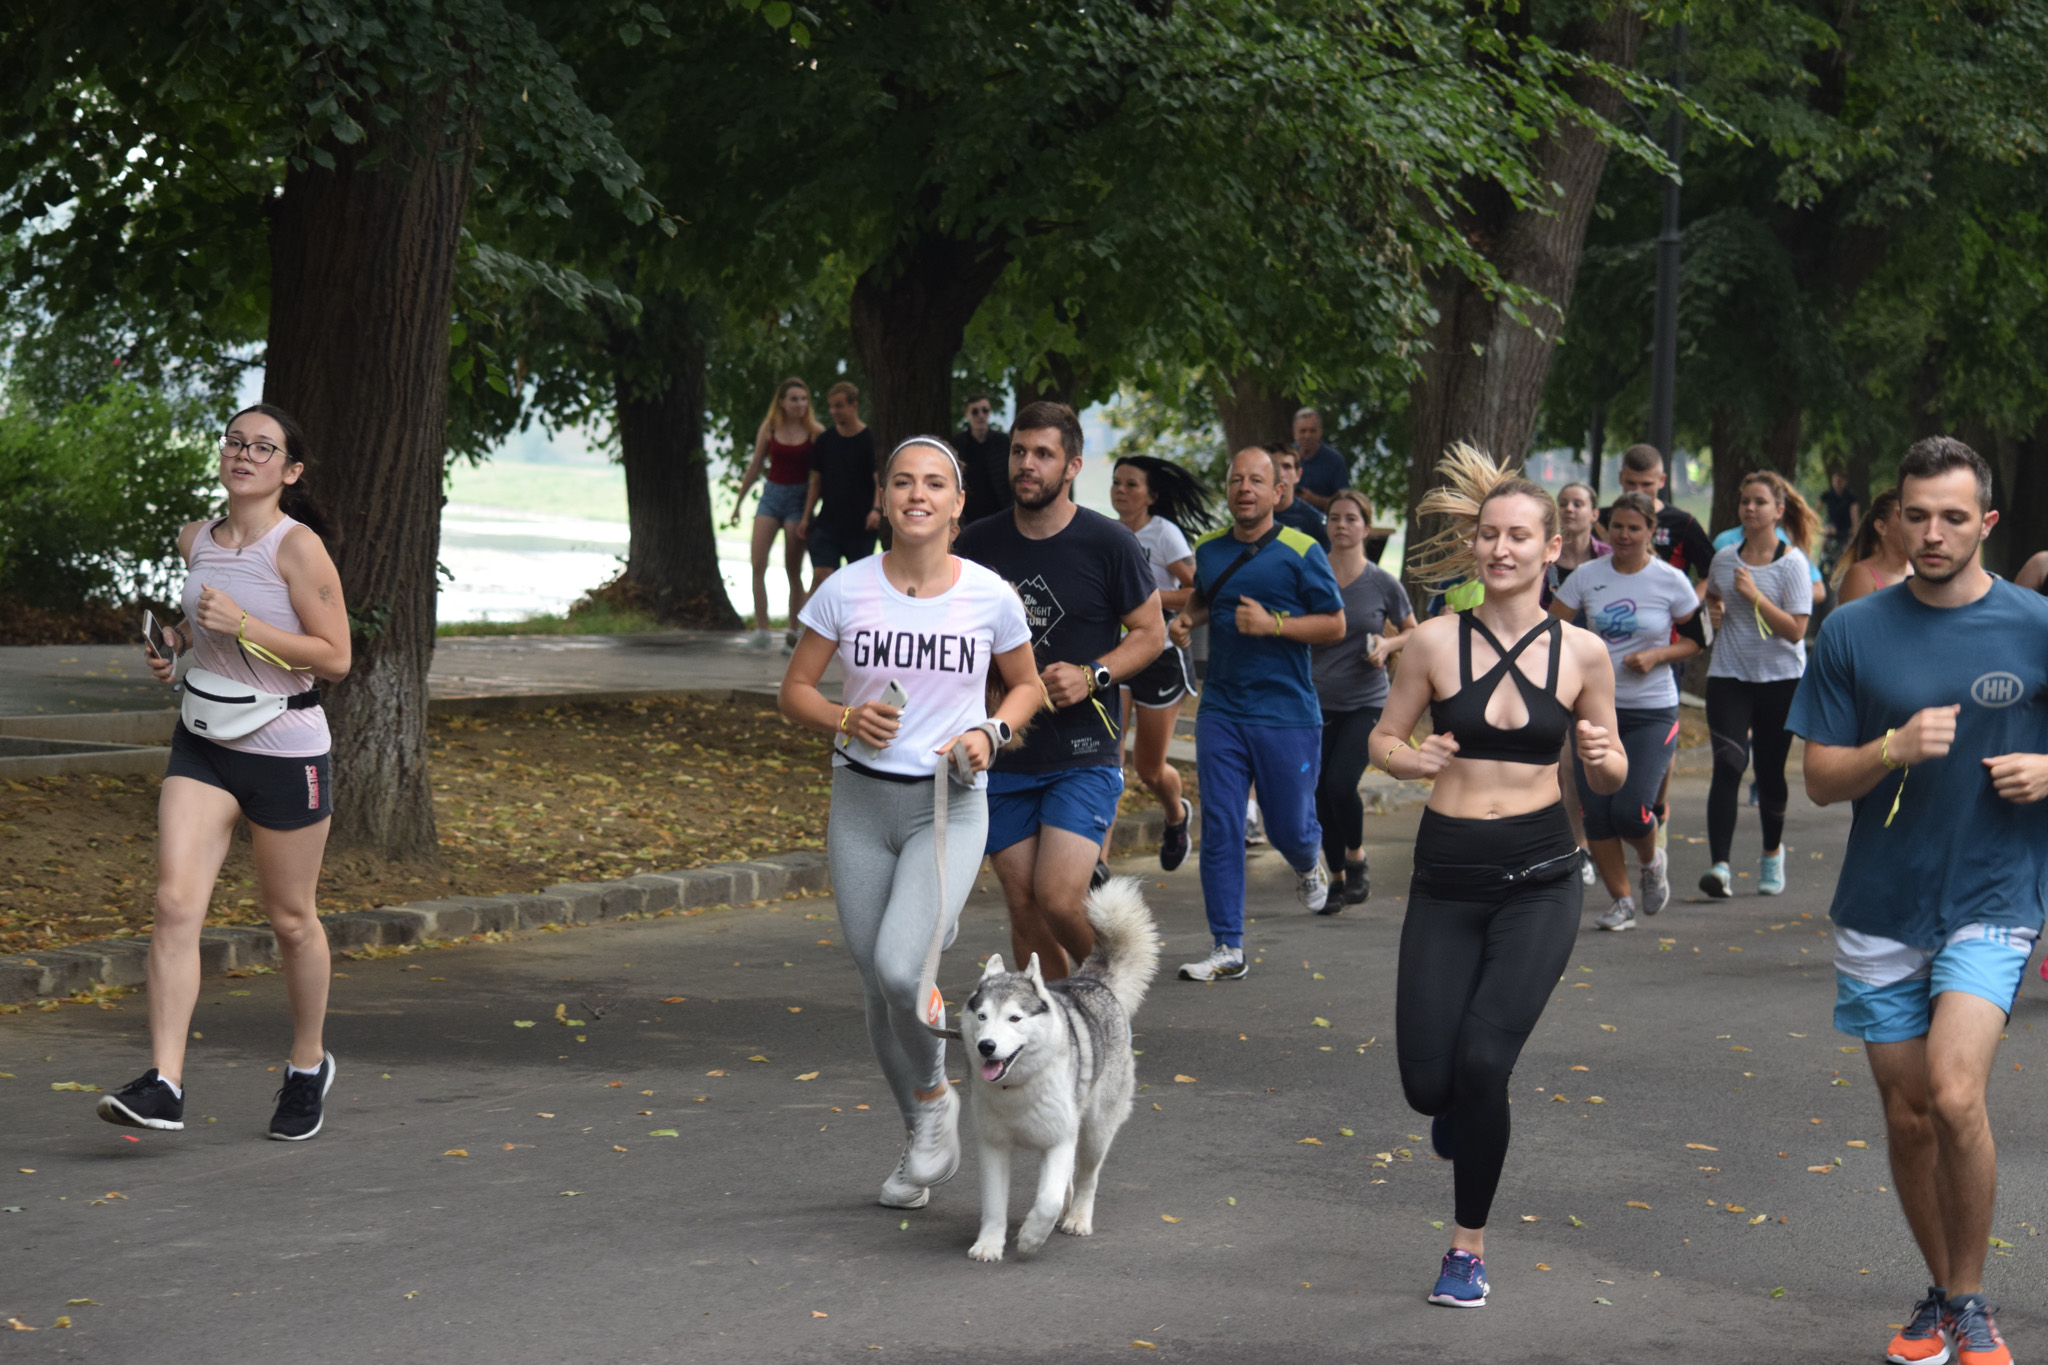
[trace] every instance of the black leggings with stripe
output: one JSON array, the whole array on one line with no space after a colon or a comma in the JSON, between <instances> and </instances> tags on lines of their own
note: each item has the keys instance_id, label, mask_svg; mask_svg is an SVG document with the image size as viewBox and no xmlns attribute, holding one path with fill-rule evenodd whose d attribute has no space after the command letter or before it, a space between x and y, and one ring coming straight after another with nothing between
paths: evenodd
<instances>
[{"instance_id":1,"label":"black leggings with stripe","mask_svg":"<svg viewBox=\"0 0 2048 1365\"><path fill-rule=\"evenodd\" d=\"M1786 768L1793 735L1785 728L1799 679L1751 683L1736 678L1708 677L1706 687L1706 713L1713 753L1713 774L1708 803L1708 834L1711 860L1718 863L1730 861L1743 773L1753 759L1764 851L1781 847L1789 793Z\"/></svg>"}]
</instances>

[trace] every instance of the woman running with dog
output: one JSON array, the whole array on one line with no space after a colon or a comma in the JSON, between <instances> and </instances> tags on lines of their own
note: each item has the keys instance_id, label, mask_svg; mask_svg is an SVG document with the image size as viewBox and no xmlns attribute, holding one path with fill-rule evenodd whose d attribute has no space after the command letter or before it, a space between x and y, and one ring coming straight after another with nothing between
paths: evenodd
<instances>
[{"instance_id":1,"label":"woman running with dog","mask_svg":"<svg viewBox=\"0 0 2048 1365\"><path fill-rule=\"evenodd\" d=\"M1485 598L1469 610L1423 622L1411 635L1371 746L1381 765L1397 780L1434 779L1414 853L1414 874L1399 948L1396 1052L1409 1105L1434 1119L1431 1139L1438 1155L1454 1162L1455 1231L1429 1302L1456 1308L1485 1304L1484 1231L1508 1150L1510 1074L1568 959L1580 922L1579 853L1564 811L1557 770L1560 750L1570 732L1595 790L1617 791L1628 775L1628 755L1614 741L1613 673L1600 638L1548 615L1540 601L1549 565L1561 548L1556 504L1548 492L1461 443L1438 465L1444 481L1418 505L1421 517L1446 516L1450 524L1409 553L1409 572L1423 584L1461 578L1482 584ZM1433 733L1417 747L1409 736L1427 708Z\"/></svg>"},{"instance_id":2,"label":"woman running with dog","mask_svg":"<svg viewBox=\"0 0 2048 1365\"><path fill-rule=\"evenodd\" d=\"M181 595L185 621L164 636L172 658L148 647L148 664L159 681L172 682L177 653L194 655L159 803L158 884L147 974L153 1067L97 1105L100 1118L123 1126L174 1131L183 1127L186 1042L201 981L199 946L210 899L238 820L247 819L259 899L277 939L292 1013L293 1041L268 1133L274 1140L301 1141L319 1134L336 1065L322 1038L331 974L328 942L316 911L316 890L333 807L328 727L316 682L338 682L351 668L351 640L339 578L323 540L328 531L307 490L308 441L294 420L277 407L262 403L234 415L220 444L220 478L227 492L227 515L183 527L178 544L190 570Z\"/></svg>"},{"instance_id":3,"label":"woman running with dog","mask_svg":"<svg viewBox=\"0 0 2048 1365\"><path fill-rule=\"evenodd\" d=\"M827 848L842 931L863 981L869 1038L908 1129L905 1151L878 1196L885 1207L921 1208L931 1187L951 1178L959 1166L958 1097L946 1080L944 1042L927 1027L921 989L927 954L940 925L949 943L983 855L987 820L986 771L995 753L1027 722L1042 698L1026 614L1016 591L990 570L949 553L964 497L961 467L951 447L936 437L916 437L895 448L881 470L885 514L893 534L889 551L857 561L829 577L799 613L804 630L780 686L779 709L791 721L833 736L833 784ZM943 755L957 765L956 750L965 752L972 781L948 780L943 840L945 904L937 902L934 772ZM843 673L843 704L826 699L818 684L835 656ZM991 673L1001 676L1002 702L990 715Z\"/></svg>"},{"instance_id":4,"label":"woman running with dog","mask_svg":"<svg viewBox=\"0 0 2048 1365\"><path fill-rule=\"evenodd\" d=\"M1186 533L1206 532L1216 522L1208 489L1195 474L1171 462L1147 456L1125 456L1115 463L1110 499L1121 523L1135 534L1150 564L1167 623L1187 604L1195 577L1195 558ZM1135 770L1168 815L1159 854L1162 870L1177 870L1191 849L1188 803L1183 799L1181 775L1167 760L1167 751L1184 699L1196 693L1189 650L1169 643L1158 657L1122 685L1126 729L1136 708ZM1103 840L1105 858L1114 829Z\"/></svg>"}]
</instances>

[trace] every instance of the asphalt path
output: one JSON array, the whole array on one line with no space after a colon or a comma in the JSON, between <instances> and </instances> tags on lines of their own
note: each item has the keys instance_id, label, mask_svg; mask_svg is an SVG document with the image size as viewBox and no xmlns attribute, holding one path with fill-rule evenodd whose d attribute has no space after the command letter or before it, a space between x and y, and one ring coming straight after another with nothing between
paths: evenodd
<instances>
[{"instance_id":1,"label":"asphalt path","mask_svg":"<svg viewBox=\"0 0 2048 1365\"><path fill-rule=\"evenodd\" d=\"M1170 978L1206 947L1195 868L1146 878L1167 945L1165 973L1136 1020L1142 1094L1106 1166L1093 1238L1055 1237L1035 1261L969 1262L979 1213L973 1160L918 1213L873 1204L902 1136L866 1045L857 987L826 897L339 964L330 1037L341 1067L324 1135L300 1146L262 1138L285 1041L279 978L209 979L195 1023L186 1132L138 1135L100 1123L66 1081L116 1086L147 1065L141 1000L0 1017L0 1314L42 1330L0 1334L6 1358L475 1362L927 1361L1078 1362L1158 1357L1202 1361L1873 1361L1925 1282L1889 1185L1875 1093L1854 1042L1832 1032L1827 905L1847 818L1794 799L1789 893L1707 905L1689 890L1706 863L1696 832L1704 781L1681 779L1673 906L1626 935L1586 931L1514 1078L1516 1135L1489 1238L1490 1307L1462 1313L1425 1304L1450 1219L1450 1177L1401 1099L1391 1041L1395 955L1415 809L1371 819L1376 898L1333 919L1302 913L1274 853L1253 854L1254 969L1245 981L1201 986ZM2048 1343L2033 1230L2043 1224L2044 988L2030 976L1992 1085L2004 1165L1990 1278L2005 1333L2023 1359ZM1007 947L1000 902L984 879L941 978L959 1000L981 954ZM1745 810L1739 857L1754 859L1755 818ZM1012 1219L1029 1197L1022 1162Z\"/></svg>"}]
</instances>

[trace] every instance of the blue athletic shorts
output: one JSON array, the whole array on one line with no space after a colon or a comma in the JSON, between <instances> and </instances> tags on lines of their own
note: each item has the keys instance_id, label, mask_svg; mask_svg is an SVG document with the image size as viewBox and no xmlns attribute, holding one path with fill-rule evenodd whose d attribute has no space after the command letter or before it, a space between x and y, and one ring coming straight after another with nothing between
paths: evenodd
<instances>
[{"instance_id":1,"label":"blue athletic shorts","mask_svg":"<svg viewBox=\"0 0 2048 1365\"><path fill-rule=\"evenodd\" d=\"M1841 928L1836 931L1837 1000L1833 1017L1836 1029L1872 1043L1901 1042L1924 1036L1929 1031L1934 997L1953 990L1988 1000L2009 1015L2038 933L2027 928L1973 924L1956 930L1939 950L1920 949L1879 936Z\"/></svg>"},{"instance_id":2,"label":"blue athletic shorts","mask_svg":"<svg viewBox=\"0 0 2048 1365\"><path fill-rule=\"evenodd\" d=\"M764 481L755 515L786 524L799 522L805 513L804 505L809 482L786 484Z\"/></svg>"},{"instance_id":3,"label":"blue athletic shorts","mask_svg":"<svg viewBox=\"0 0 2048 1365\"><path fill-rule=\"evenodd\" d=\"M988 774L988 831L985 851L992 855L1037 834L1042 825L1066 830L1098 842L1112 827L1124 786L1121 766L1091 766L1046 773L1016 773L995 769Z\"/></svg>"}]
</instances>

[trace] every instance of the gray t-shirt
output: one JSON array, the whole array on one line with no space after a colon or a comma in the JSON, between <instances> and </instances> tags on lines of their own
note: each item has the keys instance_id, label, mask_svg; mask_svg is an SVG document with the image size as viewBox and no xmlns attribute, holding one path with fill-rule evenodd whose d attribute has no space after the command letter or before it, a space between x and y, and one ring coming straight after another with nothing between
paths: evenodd
<instances>
[{"instance_id":1,"label":"gray t-shirt","mask_svg":"<svg viewBox=\"0 0 2048 1365\"><path fill-rule=\"evenodd\" d=\"M1368 561L1363 572L1349 584L1341 586L1347 633L1340 641L1311 647L1312 678L1324 716L1384 705L1389 693L1389 679L1385 668L1368 661L1368 638L1380 635L1389 619L1398 624L1412 614L1412 606L1404 589L1393 575Z\"/></svg>"},{"instance_id":2,"label":"gray t-shirt","mask_svg":"<svg viewBox=\"0 0 2048 1365\"><path fill-rule=\"evenodd\" d=\"M1707 574L1707 587L1721 598L1725 609L1714 643L1708 676L1755 682L1798 680L1806 670L1806 649L1803 641L1789 641L1759 624L1758 611L1735 590L1735 571L1742 566L1739 543L1717 551ZM1788 546L1767 566L1747 566L1762 596L1793 616L1812 614L1812 576L1806 555Z\"/></svg>"}]
</instances>

